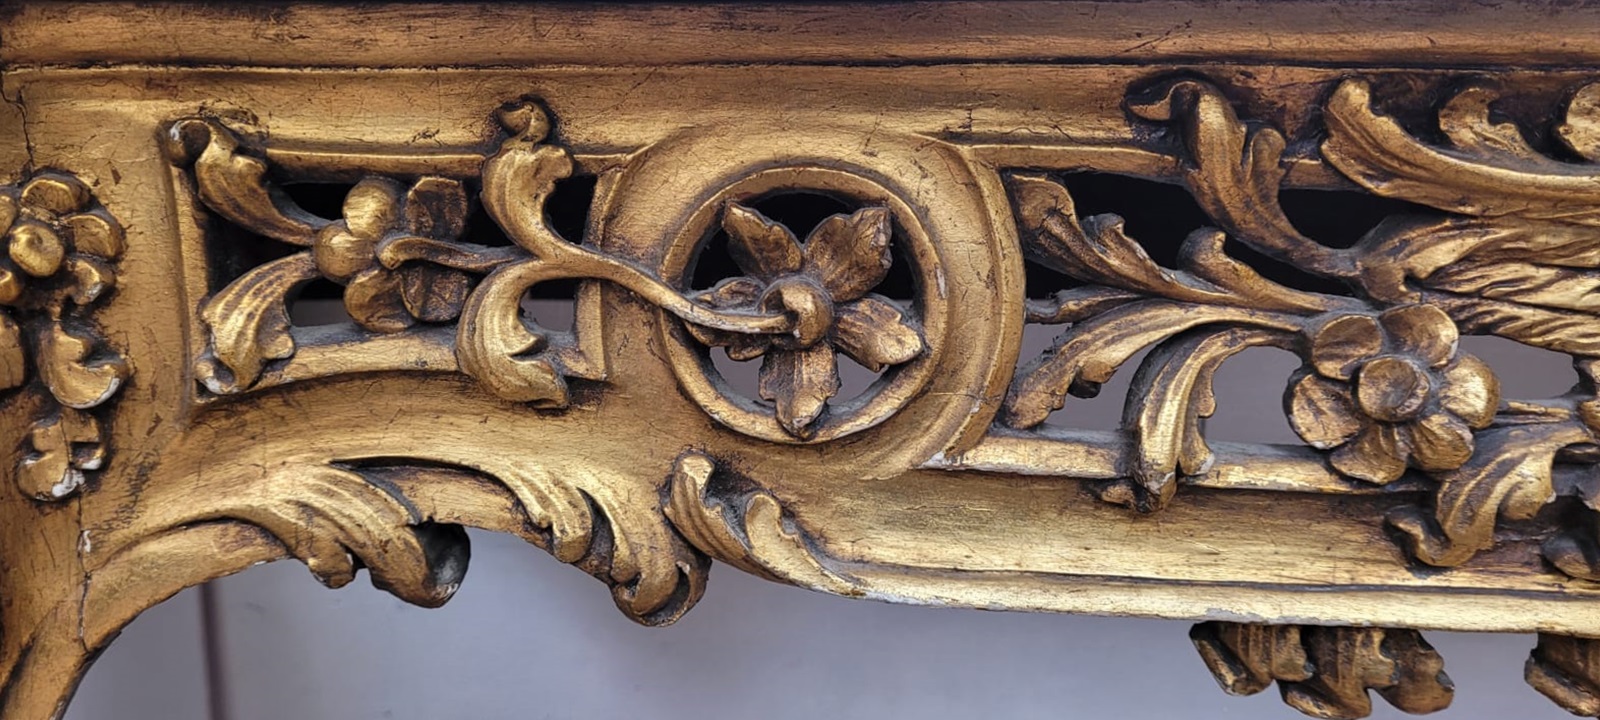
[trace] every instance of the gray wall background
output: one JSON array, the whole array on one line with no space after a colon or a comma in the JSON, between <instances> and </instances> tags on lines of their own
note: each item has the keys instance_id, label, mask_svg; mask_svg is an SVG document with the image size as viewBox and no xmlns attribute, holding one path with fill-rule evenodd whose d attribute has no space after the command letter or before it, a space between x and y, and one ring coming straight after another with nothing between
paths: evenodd
<instances>
[{"instance_id":1,"label":"gray wall background","mask_svg":"<svg viewBox=\"0 0 1600 720\"><path fill-rule=\"evenodd\" d=\"M275 563L218 581L208 589L213 621L207 638L200 590L189 590L137 619L91 670L68 716L74 720L128 719L143 720L401 720L649 717L663 720L951 718L1298 718L1272 691L1240 699L1220 692L1187 639L1186 622L1023 614L895 606L847 600L767 583L717 566L703 601L675 626L655 630L634 625L615 610L603 585L516 539L474 532L472 568L458 595L442 610L416 609L374 589L363 578L341 591L324 590L299 563ZM1522 682L1522 665L1534 642L1531 636L1428 633L1457 685L1455 705L1435 717L1460 720L1570 717ZM1295 442L1280 409L1284 382L1299 362L1281 351L1245 351L1218 374L1219 411L1208 429L1214 439ZM1563 393L1576 379L1567 358L1492 339L1467 338L1462 345L1497 368L1507 397L1536 398ZM1071 425L1110 428L1115 423L1132 365L1094 401L1070 401ZM1377 718L1406 717L1375 699ZM1050 339L1043 333L1028 338L1034 352Z\"/></svg>"}]
</instances>

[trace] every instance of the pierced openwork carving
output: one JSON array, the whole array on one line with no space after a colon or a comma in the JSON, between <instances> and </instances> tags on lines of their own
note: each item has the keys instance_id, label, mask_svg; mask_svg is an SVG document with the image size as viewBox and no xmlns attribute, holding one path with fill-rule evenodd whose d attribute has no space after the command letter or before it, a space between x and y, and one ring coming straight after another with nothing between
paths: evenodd
<instances>
[{"instance_id":1,"label":"pierced openwork carving","mask_svg":"<svg viewBox=\"0 0 1600 720\"><path fill-rule=\"evenodd\" d=\"M1382 486L1415 470L1433 486L1431 508L1399 508L1388 517L1417 559L1433 566L1456 566L1492 544L1496 517L1528 520L1556 496L1550 469L1564 451L1595 442L1589 420L1596 397L1586 358L1588 276L1594 265L1583 211L1572 206L1585 166L1539 158L1512 125L1490 121L1491 91L1472 85L1447 100L1438 121L1456 147L1447 152L1424 145L1373 110L1369 86L1359 79L1340 82L1325 109L1329 128L1320 148L1327 162L1373 193L1406 200L1450 214L1390 217L1350 248L1330 248L1300 234L1278 208L1285 140L1275 129L1244 125L1216 86L1184 79L1134 97L1129 109L1140 118L1177 125L1184 141L1184 182L1219 227L1198 229L1182 244L1179 269L1158 267L1113 215L1079 218L1064 187L1041 175L1016 175L1009 182L1028 253L1039 262L1086 284L1029 304L1029 321L1070 326L1052 350L1025 368L1008 397L1002 420L1011 428L1035 428L1071 394L1090 396L1137 352L1150 347L1127 403L1124 429L1133 452L1126 476L1101 485L1101 498L1149 512L1170 503L1182 477L1205 475L1216 461L1200 430L1200 420L1216 410L1210 379L1224 360L1250 346L1272 346L1298 353L1306 364L1291 381L1284 404L1294 430L1344 479ZM1502 401L1494 371L1457 347L1461 332L1491 334L1577 356L1586 381L1566 397L1544 402ZM1270 281L1228 253L1229 241L1341 283L1351 294L1308 293ZM1573 576L1594 579L1592 538L1561 534L1545 547L1550 562ZM1583 146L1593 85L1581 88L1557 134L1576 153Z\"/></svg>"},{"instance_id":2,"label":"pierced openwork carving","mask_svg":"<svg viewBox=\"0 0 1600 720\"><path fill-rule=\"evenodd\" d=\"M702 596L712 560L776 581L852 597L987 608L1194 618L1199 654L1229 693L1253 694L1276 682L1291 707L1321 718L1370 714L1369 690L1408 713L1444 708L1452 687L1420 629L1542 632L1527 680L1574 713L1600 713L1593 658L1600 598L1600 394L1596 310L1600 85L1581 71L1340 70L1308 65L991 65L963 60L961 67L670 63L673 93L643 78L637 107L610 102L638 78L572 66L450 68L428 90L388 70L330 69L299 75L153 66L4 68L28 94L27 172L0 190L0 376L17 480L0 500L0 715L49 718L91 658L136 613L183 588L269 560L296 558L332 587L367 569L376 585L420 606L446 602L467 570L466 526L511 533L602 580L623 613L647 626L673 622ZM1281 390L1293 445L1228 442L1208 436L1220 368L1256 347L1294 355L1299 365ZM1140 233L1143 217L1098 212L1085 184L1106 175L1168 185L1203 216L1173 248ZM1519 400L1461 338L1487 334L1571 357L1580 381L1560 397ZM1359 195L1380 211L1351 242L1332 242L1284 200L1300 191ZM1076 409L1122 374L1133 378L1114 430L1076 427ZM299 327L290 310L308 287L332 294L348 319ZM572 289L570 329L542 315L553 288ZM773 209L799 197L829 209L803 220ZM369 98L359 119L316 98ZM1040 327L1055 338L1043 354L1023 350Z\"/></svg>"}]
</instances>

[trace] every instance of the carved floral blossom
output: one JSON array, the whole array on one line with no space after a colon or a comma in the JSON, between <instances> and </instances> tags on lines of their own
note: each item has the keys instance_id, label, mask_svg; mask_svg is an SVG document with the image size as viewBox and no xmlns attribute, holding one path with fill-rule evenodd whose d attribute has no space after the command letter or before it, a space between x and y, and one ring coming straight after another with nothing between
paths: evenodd
<instances>
[{"instance_id":1,"label":"carved floral blossom","mask_svg":"<svg viewBox=\"0 0 1600 720\"><path fill-rule=\"evenodd\" d=\"M1458 468L1470 458L1474 449L1473 430L1487 428L1499 406L1499 384L1489 367L1475 356L1457 353L1458 329L1443 311L1432 305L1412 304L1386 310L1376 318L1357 314L1341 315L1322 325L1313 335L1309 368L1292 384L1287 403L1294 430L1307 442L1320 449L1333 449L1329 461L1345 475L1381 484L1400 478L1408 464L1429 472Z\"/></svg>"},{"instance_id":2,"label":"carved floral blossom","mask_svg":"<svg viewBox=\"0 0 1600 720\"><path fill-rule=\"evenodd\" d=\"M743 205L729 204L721 220L735 264L747 275L728 279L695 297L698 302L717 309L753 313L785 312L795 317L794 331L787 335L740 334L688 324L689 332L706 345L724 347L730 358L743 361L762 357L759 388L762 397L775 403L777 419L787 432L798 437L808 437L839 387L836 352L841 352L870 370L880 372L918 357L925 348L919 329L892 300L868 292L883 281L891 264L890 243L892 232L888 209L868 206L849 215L837 214L822 221L801 244L790 229Z\"/></svg>"},{"instance_id":3,"label":"carved floral blossom","mask_svg":"<svg viewBox=\"0 0 1600 720\"><path fill-rule=\"evenodd\" d=\"M86 472L102 469L107 453L102 425L89 411L109 401L130 374L124 358L106 349L83 321L82 308L93 304L115 285L115 272L110 263L124 250L122 227L96 202L89 188L75 177L57 173L43 173L16 188L0 186L0 235L6 254L0 261L0 391L28 383L31 364L51 400L41 407L26 439L15 478L26 494L39 499L60 499L77 491L86 480Z\"/></svg>"},{"instance_id":4,"label":"carved floral blossom","mask_svg":"<svg viewBox=\"0 0 1600 720\"><path fill-rule=\"evenodd\" d=\"M467 272L423 261L404 264L379 262L385 250L404 244L453 242L464 233L469 199L459 181L425 176L407 188L389 178L366 177L351 190L344 201L344 219L321 228L312 247L318 270L329 279L346 285L344 300L347 311L359 325L376 332L393 332L405 329L418 321L438 323L453 321L460 313L471 283Z\"/></svg>"}]
</instances>

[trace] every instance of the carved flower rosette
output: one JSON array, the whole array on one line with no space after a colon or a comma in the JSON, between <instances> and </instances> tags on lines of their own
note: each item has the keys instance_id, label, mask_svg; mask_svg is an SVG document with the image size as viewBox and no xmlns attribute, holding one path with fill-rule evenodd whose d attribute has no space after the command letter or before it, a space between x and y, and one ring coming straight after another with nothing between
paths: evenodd
<instances>
[{"instance_id":1,"label":"carved flower rosette","mask_svg":"<svg viewBox=\"0 0 1600 720\"><path fill-rule=\"evenodd\" d=\"M106 434L95 412L115 395L130 373L127 362L101 338L91 312L117 286L114 265L123 250L122 226L94 199L88 186L76 177L60 173L38 173L17 187L0 186L0 238L8 251L0 261L0 391L33 385L43 391L30 412L34 418L14 477L25 494L39 500L59 500L76 492L107 460Z\"/></svg>"}]
</instances>

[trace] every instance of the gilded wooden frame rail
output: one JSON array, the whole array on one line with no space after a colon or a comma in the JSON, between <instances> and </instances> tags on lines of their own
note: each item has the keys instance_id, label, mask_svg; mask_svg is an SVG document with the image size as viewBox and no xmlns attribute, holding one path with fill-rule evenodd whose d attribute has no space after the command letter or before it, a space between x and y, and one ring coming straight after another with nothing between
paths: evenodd
<instances>
[{"instance_id":1,"label":"gilded wooden frame rail","mask_svg":"<svg viewBox=\"0 0 1600 720\"><path fill-rule=\"evenodd\" d=\"M296 558L332 587L367 569L376 585L421 606L445 603L467 570L465 525L513 533L607 583L619 609L644 625L671 623L699 599L712 561L811 590L896 602L1194 619L1199 654L1229 692L1257 693L1276 681L1289 705L1320 718L1370 713L1369 689L1411 713L1444 708L1452 688L1419 629L1540 632L1527 680L1571 712L1600 716L1600 570L1600 294L1600 10L1587 4L1454 7L1439 3L1108 2L673 6L59 4L22 1L0 13L0 228L0 439L0 717L57 717L89 661L139 612L184 588L274 559ZM1249 347L1279 347L1304 361L1284 394L1301 446L1208 443L1212 373ZM1209 217L1162 266L1116 216L1079 213L1062 177L1083 170L1182 185ZM1493 368L1457 346L1461 334L1489 334L1572 356L1581 380L1567 395L1537 401L1503 397ZM1279 207L1283 189L1359 192L1409 203L1345 248L1306 235ZM1120 430L1084 433L1045 423L1123 367L1135 375ZM352 319L336 326L295 327L287 305L310 282L332 283ZM521 301L556 280L576 286L572 329L543 328ZM761 203L792 193L823 194L842 208L813 227L788 227ZM557 230L547 210L578 176L594 186L585 227ZM287 189L304 182L351 185L340 209L308 211ZM722 379L712 354L760 364L760 386L747 393ZM835 369L845 357L879 376L861 395L842 398ZM1058 342L1041 357L1018 357L1025 324L1057 326ZM716 237L737 269L706 283L695 272ZM1288 285L1263 267L1290 263L1316 286ZM1029 293L1028 264L1066 290ZM911 278L897 298L880 293L891 271Z\"/></svg>"}]
</instances>

